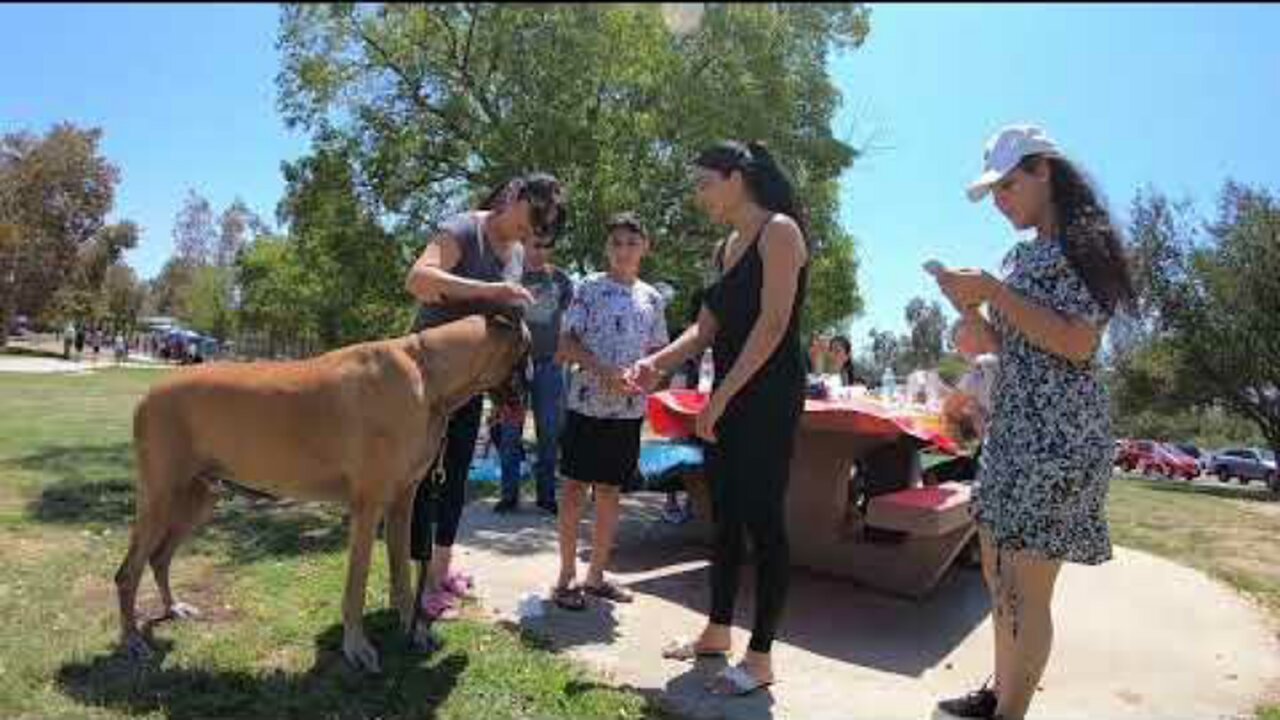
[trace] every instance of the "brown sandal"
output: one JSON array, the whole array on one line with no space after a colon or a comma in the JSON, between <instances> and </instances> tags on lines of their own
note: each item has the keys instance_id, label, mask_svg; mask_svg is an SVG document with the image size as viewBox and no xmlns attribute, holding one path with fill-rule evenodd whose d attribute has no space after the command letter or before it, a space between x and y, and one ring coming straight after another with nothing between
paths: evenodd
<instances>
[{"instance_id":1,"label":"brown sandal","mask_svg":"<svg viewBox=\"0 0 1280 720\"><path fill-rule=\"evenodd\" d=\"M559 607L566 610L575 611L581 611L585 609L586 605L586 599L584 595L582 587L578 586L570 587L561 586L555 588L553 592L553 601Z\"/></svg>"}]
</instances>

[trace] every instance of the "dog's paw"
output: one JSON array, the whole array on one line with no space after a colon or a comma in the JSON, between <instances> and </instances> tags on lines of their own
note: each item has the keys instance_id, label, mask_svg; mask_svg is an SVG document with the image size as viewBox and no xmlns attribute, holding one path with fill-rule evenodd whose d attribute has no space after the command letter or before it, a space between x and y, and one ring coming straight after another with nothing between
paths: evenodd
<instances>
[{"instance_id":1,"label":"dog's paw","mask_svg":"<svg viewBox=\"0 0 1280 720\"><path fill-rule=\"evenodd\" d=\"M199 609L186 603L180 602L175 602L172 606L167 609L164 617L167 619L196 619L202 616Z\"/></svg>"},{"instance_id":2,"label":"dog's paw","mask_svg":"<svg viewBox=\"0 0 1280 720\"><path fill-rule=\"evenodd\" d=\"M369 641L362 635L349 635L343 638L343 652L347 661L358 670L380 675L381 671L377 651Z\"/></svg>"},{"instance_id":3,"label":"dog's paw","mask_svg":"<svg viewBox=\"0 0 1280 720\"><path fill-rule=\"evenodd\" d=\"M126 636L122 641L121 645L124 655L131 660L140 662L149 661L154 655L154 651L140 633L135 632Z\"/></svg>"}]
</instances>

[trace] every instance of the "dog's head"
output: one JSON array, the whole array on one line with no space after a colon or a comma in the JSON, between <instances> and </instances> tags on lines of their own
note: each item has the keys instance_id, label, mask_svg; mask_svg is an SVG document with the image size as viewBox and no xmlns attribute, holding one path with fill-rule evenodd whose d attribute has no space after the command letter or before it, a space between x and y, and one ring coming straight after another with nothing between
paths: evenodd
<instances>
[{"instance_id":1,"label":"dog's head","mask_svg":"<svg viewBox=\"0 0 1280 720\"><path fill-rule=\"evenodd\" d=\"M523 320L523 315L517 310L506 310L486 316L486 333L491 341L490 346L499 349L491 356L492 360L485 369L481 381L484 387L489 387L492 402L499 407L519 403L525 396L531 370L529 366L531 342L531 335Z\"/></svg>"}]
</instances>

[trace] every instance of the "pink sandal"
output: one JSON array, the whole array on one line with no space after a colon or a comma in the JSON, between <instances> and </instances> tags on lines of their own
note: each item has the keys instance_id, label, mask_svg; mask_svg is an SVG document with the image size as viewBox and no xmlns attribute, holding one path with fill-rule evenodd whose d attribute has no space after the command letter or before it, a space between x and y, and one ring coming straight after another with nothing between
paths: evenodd
<instances>
[{"instance_id":1,"label":"pink sandal","mask_svg":"<svg viewBox=\"0 0 1280 720\"><path fill-rule=\"evenodd\" d=\"M449 573L440 585L441 591L448 593L458 598L475 599L474 588L475 584L472 576L459 572Z\"/></svg>"},{"instance_id":2,"label":"pink sandal","mask_svg":"<svg viewBox=\"0 0 1280 720\"><path fill-rule=\"evenodd\" d=\"M421 609L425 618L429 621L455 619L458 615L458 611L455 597L448 592L438 591L427 595L422 604Z\"/></svg>"}]
</instances>

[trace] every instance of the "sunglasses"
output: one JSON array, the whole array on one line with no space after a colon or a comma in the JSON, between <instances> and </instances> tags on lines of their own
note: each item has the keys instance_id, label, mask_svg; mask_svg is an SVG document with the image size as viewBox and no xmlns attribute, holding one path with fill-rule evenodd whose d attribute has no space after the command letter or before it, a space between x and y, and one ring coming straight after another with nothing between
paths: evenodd
<instances>
[{"instance_id":1,"label":"sunglasses","mask_svg":"<svg viewBox=\"0 0 1280 720\"><path fill-rule=\"evenodd\" d=\"M555 238L564 227L566 213L564 208L552 199L528 197L530 212L530 225L534 235L546 238Z\"/></svg>"}]
</instances>

